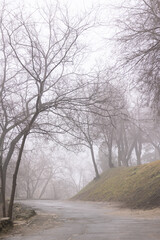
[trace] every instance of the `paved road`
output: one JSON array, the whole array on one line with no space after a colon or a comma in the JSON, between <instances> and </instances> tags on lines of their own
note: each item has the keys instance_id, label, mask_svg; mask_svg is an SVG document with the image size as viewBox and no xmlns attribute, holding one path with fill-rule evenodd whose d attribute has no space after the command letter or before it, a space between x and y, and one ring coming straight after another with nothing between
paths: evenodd
<instances>
[{"instance_id":1,"label":"paved road","mask_svg":"<svg viewBox=\"0 0 160 240\"><path fill-rule=\"evenodd\" d=\"M139 218L131 216L122 216L111 213L115 211L115 208L98 203L75 202L45 201L27 201L27 206L28 205L46 212L47 213L54 213L58 215L62 221L60 225L50 229L40 232L32 234L29 236L15 236L4 238L6 240L160 240L160 218L154 219L149 219Z\"/></svg>"}]
</instances>

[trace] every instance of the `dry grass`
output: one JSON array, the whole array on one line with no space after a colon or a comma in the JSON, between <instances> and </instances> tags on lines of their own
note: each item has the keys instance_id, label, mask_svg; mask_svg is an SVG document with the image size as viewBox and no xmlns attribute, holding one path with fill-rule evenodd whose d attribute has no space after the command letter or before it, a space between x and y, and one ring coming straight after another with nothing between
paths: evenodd
<instances>
[{"instance_id":1,"label":"dry grass","mask_svg":"<svg viewBox=\"0 0 160 240\"><path fill-rule=\"evenodd\" d=\"M101 175L100 179L96 181L94 180L90 183L73 198L74 199L84 200L91 201L119 201L123 203L127 206L133 208L152 208L160 206L160 161L156 161L148 164L141 165L141 166L125 168L125 167L111 169Z\"/></svg>"}]
</instances>

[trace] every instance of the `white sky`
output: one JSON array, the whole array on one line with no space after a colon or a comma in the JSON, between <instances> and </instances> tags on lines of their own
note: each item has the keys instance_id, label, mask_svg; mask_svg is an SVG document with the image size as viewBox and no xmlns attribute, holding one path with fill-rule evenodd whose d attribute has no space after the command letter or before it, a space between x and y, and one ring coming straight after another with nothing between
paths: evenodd
<instances>
[{"instance_id":1,"label":"white sky","mask_svg":"<svg viewBox=\"0 0 160 240\"><path fill-rule=\"evenodd\" d=\"M69 6L73 7L78 10L79 10L93 6L105 4L106 5L111 5L120 4L124 1L120 0L59 0L59 2L63 4L64 3L65 3ZM16 0L13 2L21 3L19 4L25 3L29 5L30 6L32 6L38 4L40 5L44 3L42 2L46 2L42 0ZM56 2L53 0L49 0L51 1L47 1L51 3ZM7 2L11 2L12 1L8 0Z\"/></svg>"},{"instance_id":2,"label":"white sky","mask_svg":"<svg viewBox=\"0 0 160 240\"><path fill-rule=\"evenodd\" d=\"M89 32L89 33L82 41L86 42L89 47L89 55L87 59L88 62L84 64L84 68L87 66L93 67L98 64L103 65L107 64L108 66L108 63L113 61L113 57L116 54L112 54L112 51L114 51L114 47L113 43L109 44L106 39L111 38L113 34L114 36L115 30L111 25L110 27L106 26L105 26ZM69 14L77 15L93 7L100 6L101 10L100 11L100 17L106 24L106 25L110 23L112 24L112 20L116 13L115 12L112 8L111 5L120 5L125 0L58 0L62 5L62 6L67 4L69 10ZM29 9L34 9L38 6L42 7L47 2L50 4L55 3L55 0L14 0L14 2L11 0L5 0L10 6L17 5L17 4L21 6L24 5Z\"/></svg>"}]
</instances>

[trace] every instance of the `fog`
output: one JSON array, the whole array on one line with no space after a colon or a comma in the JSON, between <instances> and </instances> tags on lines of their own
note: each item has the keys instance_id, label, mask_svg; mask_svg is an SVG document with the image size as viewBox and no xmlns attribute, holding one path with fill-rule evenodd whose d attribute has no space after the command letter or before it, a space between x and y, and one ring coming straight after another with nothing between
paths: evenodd
<instances>
[{"instance_id":1,"label":"fog","mask_svg":"<svg viewBox=\"0 0 160 240\"><path fill-rule=\"evenodd\" d=\"M93 179L98 179L101 173L110 168L123 166L128 167L154 161L160 158L159 97L159 72L158 68L159 38L158 26L159 6L147 5L144 1L111 1L49 1L26 1L22 2L17 0L13 3L5 1L0 4L1 22L0 28L1 32L0 62L2 70L0 74L0 149L1 201L4 205L3 212L6 216L5 199L10 199L9 212L12 216L13 199L69 199L77 193Z\"/></svg>"}]
</instances>

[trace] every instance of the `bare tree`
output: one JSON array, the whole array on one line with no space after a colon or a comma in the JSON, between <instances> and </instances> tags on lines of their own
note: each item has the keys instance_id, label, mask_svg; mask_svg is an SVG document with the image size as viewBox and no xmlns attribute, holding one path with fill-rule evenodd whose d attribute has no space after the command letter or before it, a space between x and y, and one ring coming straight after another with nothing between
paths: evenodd
<instances>
[{"instance_id":1,"label":"bare tree","mask_svg":"<svg viewBox=\"0 0 160 240\"><path fill-rule=\"evenodd\" d=\"M100 175L99 176L99 171L97 165L94 150L94 143L95 141L98 137L96 130L96 125L93 121L91 117L88 113L82 113L82 111L79 115L79 113L76 115L72 113L70 115L66 115L66 120L68 123L68 124L72 130L72 132L70 132L70 135L72 135L73 139L72 138L69 144L71 146L84 146L88 148L89 148L93 165L95 171L96 179L98 179Z\"/></svg>"},{"instance_id":2,"label":"bare tree","mask_svg":"<svg viewBox=\"0 0 160 240\"><path fill-rule=\"evenodd\" d=\"M102 152L102 159L105 155L105 157L106 164L104 164L107 168L111 168L114 167L115 159L113 162L113 157L115 149L117 136L120 123L121 120L122 122L125 117L126 112L127 105L126 107L125 94L124 96L125 91L123 90L122 92L122 86L121 88L119 84L112 84L108 83L107 85L106 83L106 88L103 89L104 93L104 96L106 96L106 102L103 103L107 112L108 116L107 118L99 115L100 116L94 116L99 120L96 122L100 123L97 126L100 132L100 138L99 140L101 144L100 145L100 155Z\"/></svg>"},{"instance_id":3,"label":"bare tree","mask_svg":"<svg viewBox=\"0 0 160 240\"><path fill-rule=\"evenodd\" d=\"M75 109L75 106L83 107L87 104L91 104L92 96L84 96L83 92L89 83L82 80L77 72L76 59L80 60L80 57L83 53L83 47L79 41L79 37L87 30L94 25L94 21L91 21L91 13L80 18L74 18L69 16L67 9L62 9L57 1L55 5L46 7L44 10L40 9L34 13L28 14L24 12L16 10L9 13L4 5L3 8L3 14L1 20L1 25L2 61L4 65L4 69L1 84L2 93L1 94L1 110L4 123L1 126L2 131L1 161L1 180L3 201L5 207L5 185L6 173L7 167L12 157L17 142L19 146L19 152L17 158L13 180L8 216L12 219L12 211L18 172L23 152L28 135L35 129L45 133L44 129L39 128L41 120L47 118L54 120L54 127L58 128L63 116L63 108L66 112L69 108ZM6 136L6 125L8 128L9 135ZM47 126L47 122L43 122L43 125ZM46 133L50 132L47 128Z\"/></svg>"},{"instance_id":4,"label":"bare tree","mask_svg":"<svg viewBox=\"0 0 160 240\"><path fill-rule=\"evenodd\" d=\"M104 72L98 71L95 77L99 80L89 88L89 92L96 96L94 99L94 104L88 105L84 108L82 112L78 112L76 113L71 111L66 114L67 124L73 130L69 133L75 138L72 141L71 145L81 145L85 146L90 149L91 157L95 172L96 178L99 178L99 173L96 161L95 152L94 150L97 144L98 147L102 142L106 142L109 153L109 166L113 168L112 157L113 135L109 130L109 128L117 128L114 124L116 118L121 115L124 105L123 97L118 88L110 82L115 79L108 76L108 71L102 71ZM107 136L108 131L111 134Z\"/></svg>"},{"instance_id":5,"label":"bare tree","mask_svg":"<svg viewBox=\"0 0 160 240\"><path fill-rule=\"evenodd\" d=\"M159 0L143 0L141 1L130 1L130 3L126 2L126 6L124 8L123 17L121 21L119 19L119 27L122 27L118 37L123 47L121 52L125 60L124 64L126 69L132 71L132 81L135 87L143 93L145 94L144 102L150 103L155 110L159 116L160 96L159 73L159 66L160 36L159 32L160 26L160 19L159 15L160 11L160 5Z\"/></svg>"},{"instance_id":6,"label":"bare tree","mask_svg":"<svg viewBox=\"0 0 160 240\"><path fill-rule=\"evenodd\" d=\"M115 138L116 132L115 134L116 128L115 126L114 128L112 124L107 125L109 126L104 125L102 129L103 129L102 133L101 134L102 138L100 138L104 141L100 144L99 150L99 154L98 159L100 163L101 169L104 171L110 168L114 167L115 159L113 161L114 152Z\"/></svg>"}]
</instances>

